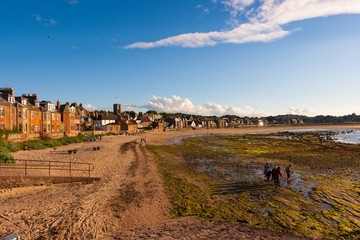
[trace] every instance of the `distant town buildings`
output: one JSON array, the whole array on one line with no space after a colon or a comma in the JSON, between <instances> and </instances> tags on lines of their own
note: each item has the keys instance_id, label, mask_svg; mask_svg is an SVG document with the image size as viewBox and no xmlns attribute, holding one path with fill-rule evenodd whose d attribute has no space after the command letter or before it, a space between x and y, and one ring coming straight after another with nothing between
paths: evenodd
<instances>
[{"instance_id":1,"label":"distant town buildings","mask_svg":"<svg viewBox=\"0 0 360 240\"><path fill-rule=\"evenodd\" d=\"M303 119L297 116L286 115L282 116L262 118L239 117L235 116L209 117L180 114L159 114L154 111L150 111L147 113L121 112L121 104L117 103L113 104L113 112L109 111L88 111L81 104L65 102L63 105L59 100L55 103L45 100L40 101L37 94L23 94L20 96L16 96L13 88L0 88L0 131L7 131L13 135L17 136L17 140L21 140L32 139L42 137L50 137L75 136L79 134L105 133L122 134L136 134L145 131L156 131L161 132L179 129L216 128L256 126L263 126L271 124L303 124Z\"/></svg>"}]
</instances>

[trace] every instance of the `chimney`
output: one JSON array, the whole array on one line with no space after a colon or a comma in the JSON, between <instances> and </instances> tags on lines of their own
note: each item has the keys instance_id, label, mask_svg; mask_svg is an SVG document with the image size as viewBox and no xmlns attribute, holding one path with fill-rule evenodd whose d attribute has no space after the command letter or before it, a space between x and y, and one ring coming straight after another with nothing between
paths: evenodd
<instances>
[{"instance_id":1,"label":"chimney","mask_svg":"<svg viewBox=\"0 0 360 240\"><path fill-rule=\"evenodd\" d=\"M60 100L58 100L57 103L57 109L60 110L61 106Z\"/></svg>"},{"instance_id":2,"label":"chimney","mask_svg":"<svg viewBox=\"0 0 360 240\"><path fill-rule=\"evenodd\" d=\"M8 94L12 96L14 96L14 89L12 88L0 88L0 92L2 92L4 94Z\"/></svg>"}]
</instances>

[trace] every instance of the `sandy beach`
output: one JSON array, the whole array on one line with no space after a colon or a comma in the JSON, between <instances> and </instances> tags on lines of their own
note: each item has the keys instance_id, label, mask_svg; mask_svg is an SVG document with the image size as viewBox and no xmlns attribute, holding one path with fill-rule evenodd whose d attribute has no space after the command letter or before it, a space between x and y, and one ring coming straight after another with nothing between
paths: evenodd
<instances>
[{"instance_id":1,"label":"sandy beach","mask_svg":"<svg viewBox=\"0 0 360 240\"><path fill-rule=\"evenodd\" d=\"M158 145L175 143L178 138L190 135L201 135L254 133L295 129L360 129L360 125L345 125L343 126L265 127L230 129L204 129L177 131L172 131L161 133L146 133L135 136L107 136L95 142L78 143L60 147L55 150L51 149L26 151L21 151L14 154L15 159L39 159L68 161L94 164L94 170L90 175L101 179L90 183L84 183L78 182L16 188L0 189L0 237L12 234L20 235L22 239L302 239L298 237L262 230L248 228L240 225L214 221L207 221L195 218L171 219L169 214L171 205L155 162L151 155L146 149L146 144ZM57 154L51 151L65 151L70 149L77 149L77 154ZM92 151L93 147L98 146L100 150ZM140 141L144 137L147 143ZM39 173L33 172L29 174L37 175Z\"/></svg>"}]
</instances>

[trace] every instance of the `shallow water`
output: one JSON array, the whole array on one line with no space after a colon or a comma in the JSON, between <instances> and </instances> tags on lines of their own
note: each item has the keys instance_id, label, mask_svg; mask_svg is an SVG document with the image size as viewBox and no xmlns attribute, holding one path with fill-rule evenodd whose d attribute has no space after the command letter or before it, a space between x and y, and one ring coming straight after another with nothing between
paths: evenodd
<instances>
[{"instance_id":1,"label":"shallow water","mask_svg":"<svg viewBox=\"0 0 360 240\"><path fill-rule=\"evenodd\" d=\"M334 136L333 135L333 140L337 142L347 143L354 144L360 144L360 131L356 131L357 130L353 131L342 131L338 134Z\"/></svg>"},{"instance_id":2,"label":"shallow water","mask_svg":"<svg viewBox=\"0 0 360 240\"><path fill-rule=\"evenodd\" d=\"M343 129L321 128L315 129L317 128L312 128L314 129L295 129L289 130L287 131L290 132L308 132L327 131L331 131L337 133L331 138L335 141L338 142L354 144L360 144L360 130ZM194 134L167 139L167 142L171 144L179 144L181 143L183 139L195 137L201 137L212 136L216 134L209 134L210 133L206 134ZM263 132L259 133L257 132L251 133L247 133L245 134L266 134L278 132L284 132L288 130L286 130L279 131L275 130L273 131ZM231 133L229 134L217 134L215 135L218 136L240 135L244 135L245 133L236 133L236 134Z\"/></svg>"}]
</instances>

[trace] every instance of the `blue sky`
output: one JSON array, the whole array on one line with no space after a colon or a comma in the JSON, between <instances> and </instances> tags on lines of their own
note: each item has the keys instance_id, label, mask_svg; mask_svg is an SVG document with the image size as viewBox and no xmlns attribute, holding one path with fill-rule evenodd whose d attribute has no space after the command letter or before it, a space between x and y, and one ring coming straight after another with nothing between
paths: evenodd
<instances>
[{"instance_id":1,"label":"blue sky","mask_svg":"<svg viewBox=\"0 0 360 240\"><path fill-rule=\"evenodd\" d=\"M123 103L123 110L145 111L150 109L162 112L179 112L209 115L235 114L241 116L263 116L294 113L312 116L320 114L342 115L354 113L360 114L360 0L150 0L54 0L50 1L36 0L0 0L0 87L14 87L16 96L25 93L37 93L41 100L82 103L90 109L112 109L112 103Z\"/></svg>"}]
</instances>

